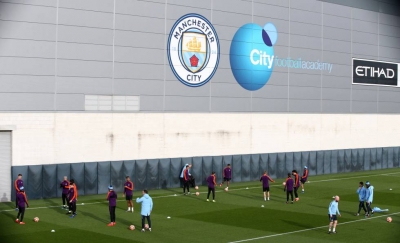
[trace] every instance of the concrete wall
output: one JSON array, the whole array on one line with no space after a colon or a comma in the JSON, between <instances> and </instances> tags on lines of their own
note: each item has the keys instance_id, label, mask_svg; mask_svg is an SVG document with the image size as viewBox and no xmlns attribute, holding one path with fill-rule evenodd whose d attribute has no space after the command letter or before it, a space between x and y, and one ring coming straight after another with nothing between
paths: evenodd
<instances>
[{"instance_id":1,"label":"concrete wall","mask_svg":"<svg viewBox=\"0 0 400 243\"><path fill-rule=\"evenodd\" d=\"M312 113L400 113L399 88L351 85L351 61L353 57L396 62L400 62L400 23L399 10L393 1L368 0L362 1L270 0L211 0L207 1L189 0L158 0L148 1L126 0L37 0L28 2L20 0L1 0L0 8L0 111L85 111L85 95L127 95L140 97L140 111L145 112L289 112ZM240 26L249 23L255 23L261 26L271 21L277 28L279 37L275 49L275 56L298 58L305 60L327 62L334 64L332 72L276 68L266 86L259 90L250 92L240 87L230 71L229 50L233 36ZM168 61L166 48L168 35L175 21L187 13L200 13L213 24L220 39L220 61L218 69L211 81L198 88L187 87L179 82L172 72Z\"/></svg>"},{"instance_id":2,"label":"concrete wall","mask_svg":"<svg viewBox=\"0 0 400 243\"><path fill-rule=\"evenodd\" d=\"M130 113L124 114L44 113L0 113L0 126L12 123L16 125L12 133L13 153L13 166L102 161L133 160L143 159L245 154L303 151L312 151L357 148L368 148L397 146L400 135L400 115L312 114L245 114L237 113L215 114L194 114L168 113L162 114Z\"/></svg>"}]
</instances>

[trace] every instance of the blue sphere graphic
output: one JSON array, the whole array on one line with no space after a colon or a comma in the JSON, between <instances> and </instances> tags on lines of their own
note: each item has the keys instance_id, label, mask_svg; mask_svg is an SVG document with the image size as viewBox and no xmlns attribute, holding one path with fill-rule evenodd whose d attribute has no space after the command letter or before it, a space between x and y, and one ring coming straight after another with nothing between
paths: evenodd
<instances>
[{"instance_id":1,"label":"blue sphere graphic","mask_svg":"<svg viewBox=\"0 0 400 243\"><path fill-rule=\"evenodd\" d=\"M235 34L230 47L230 59L231 69L236 80L242 87L250 91L254 91L263 87L268 81L272 73L274 65L273 61L274 53L273 44L275 44L277 39L276 28L275 29L275 35L269 36L269 32L273 33L269 27L267 31L259 26L260 25L250 23L242 26Z\"/></svg>"}]
</instances>

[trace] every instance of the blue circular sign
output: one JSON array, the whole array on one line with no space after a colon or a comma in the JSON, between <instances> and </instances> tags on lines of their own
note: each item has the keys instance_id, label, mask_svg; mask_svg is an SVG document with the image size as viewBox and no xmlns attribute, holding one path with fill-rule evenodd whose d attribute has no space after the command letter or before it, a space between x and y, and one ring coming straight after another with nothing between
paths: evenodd
<instances>
[{"instance_id":1,"label":"blue circular sign","mask_svg":"<svg viewBox=\"0 0 400 243\"><path fill-rule=\"evenodd\" d=\"M235 34L230 47L230 61L231 69L236 80L242 87L250 91L254 91L263 87L268 81L272 73L274 65L274 50L273 46L277 40L277 32L275 26L271 23L267 23L263 28L256 24L248 23L250 24L243 25Z\"/></svg>"}]
</instances>

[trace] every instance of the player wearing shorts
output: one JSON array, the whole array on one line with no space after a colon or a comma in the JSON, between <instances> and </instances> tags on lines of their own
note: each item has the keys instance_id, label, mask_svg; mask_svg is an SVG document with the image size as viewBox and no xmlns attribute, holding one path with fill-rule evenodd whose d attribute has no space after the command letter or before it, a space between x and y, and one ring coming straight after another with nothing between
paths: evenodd
<instances>
[{"instance_id":1,"label":"player wearing shorts","mask_svg":"<svg viewBox=\"0 0 400 243\"><path fill-rule=\"evenodd\" d=\"M336 232L337 218L337 214L340 218L341 215L339 211L338 204L340 198L338 197L340 196L335 196L335 200L333 200L330 204L328 209L328 213L329 221L330 221L328 234L334 233L338 233ZM333 226L333 230L332 227L332 225ZM332 229L332 232L331 230Z\"/></svg>"},{"instance_id":2,"label":"player wearing shorts","mask_svg":"<svg viewBox=\"0 0 400 243\"><path fill-rule=\"evenodd\" d=\"M304 193L304 185L306 182L308 178L308 170L307 166L304 166L303 175L303 177L302 175L300 182L301 180L302 193Z\"/></svg>"},{"instance_id":3,"label":"player wearing shorts","mask_svg":"<svg viewBox=\"0 0 400 243\"><path fill-rule=\"evenodd\" d=\"M263 175L261 176L260 181L262 181L263 188L264 200L265 201L270 200L270 194L269 181L274 182L275 182L274 180L270 178L267 174L267 171L264 171ZM268 194L268 198L267 196Z\"/></svg>"},{"instance_id":4,"label":"player wearing shorts","mask_svg":"<svg viewBox=\"0 0 400 243\"><path fill-rule=\"evenodd\" d=\"M124 185L124 193L123 195L125 198L126 199L128 208L126 212L134 212L134 208L132 200L133 194L133 182L131 181L129 176L126 176L126 181Z\"/></svg>"},{"instance_id":5,"label":"player wearing shorts","mask_svg":"<svg viewBox=\"0 0 400 243\"><path fill-rule=\"evenodd\" d=\"M366 188L365 201L366 201L367 211L366 217L370 217L372 213L373 214L375 213L371 207L373 200L374 185L373 187L368 180L365 184Z\"/></svg>"},{"instance_id":6,"label":"player wearing shorts","mask_svg":"<svg viewBox=\"0 0 400 243\"><path fill-rule=\"evenodd\" d=\"M75 183L73 179L71 179L70 182L69 197L68 195L69 205L70 210L67 214L73 213L72 214L70 217L70 218L74 218L77 215L76 210L76 203L78 194L78 190Z\"/></svg>"},{"instance_id":7,"label":"player wearing shorts","mask_svg":"<svg viewBox=\"0 0 400 243\"><path fill-rule=\"evenodd\" d=\"M226 188L228 189L232 176L232 173L230 164L226 164L228 165L223 169L223 180L221 184L220 183L220 188L225 181L227 184Z\"/></svg>"}]
</instances>

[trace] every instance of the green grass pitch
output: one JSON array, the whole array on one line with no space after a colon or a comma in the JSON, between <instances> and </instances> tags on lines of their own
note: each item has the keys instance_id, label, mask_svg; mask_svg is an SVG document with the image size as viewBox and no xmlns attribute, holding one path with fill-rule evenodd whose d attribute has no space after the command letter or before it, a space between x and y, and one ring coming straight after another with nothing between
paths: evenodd
<instances>
[{"instance_id":1,"label":"green grass pitch","mask_svg":"<svg viewBox=\"0 0 400 243\"><path fill-rule=\"evenodd\" d=\"M118 192L119 199L116 212L117 224L114 228L105 226L109 221L108 204L105 200L105 195L80 196L77 208L78 215L72 220L61 207L61 198L37 200L30 200L30 207L25 214L25 226L14 223L17 214L14 210L14 203L0 203L0 243L7 243L47 243L64 242L85 243L94 242L98 243L137 242L236 242L358 242L400 242L400 169L381 170L318 176L310 176L304 194L300 194L300 201L293 204L285 204L286 198L282 185L284 178L276 179L276 183L271 183L271 201L264 202L260 182L233 183L228 193L218 186L216 196L216 203L206 202L206 187L199 187L200 196L183 196L181 189L152 190L148 193L153 197L154 207L152 215L152 232L140 233L140 205L135 204L135 213L126 213L126 203L122 197L122 193ZM373 205L390 211L383 213L376 213L369 219L353 216L358 208L358 196L356 192L359 181L370 181L375 188ZM327 207L335 194L340 196L339 208L342 215L335 235L327 235L328 227ZM386 223L386 216L394 218L392 223ZM134 231L127 230L130 224L137 226ZM40 217L40 222L36 223L32 221L35 216ZM142 192L134 191L134 198L140 196Z\"/></svg>"}]
</instances>

